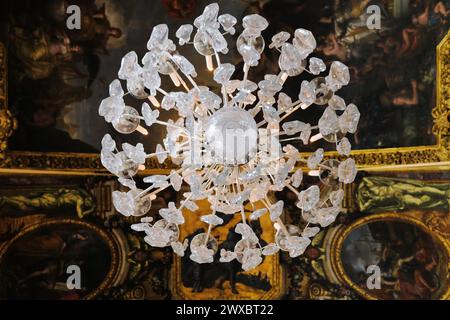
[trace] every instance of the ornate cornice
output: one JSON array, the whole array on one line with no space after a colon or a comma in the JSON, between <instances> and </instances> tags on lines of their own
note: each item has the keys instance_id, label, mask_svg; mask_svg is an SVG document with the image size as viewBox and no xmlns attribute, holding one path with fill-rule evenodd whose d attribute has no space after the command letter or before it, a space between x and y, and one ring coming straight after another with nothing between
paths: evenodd
<instances>
[{"instance_id":1,"label":"ornate cornice","mask_svg":"<svg viewBox=\"0 0 450 320\"><path fill-rule=\"evenodd\" d=\"M70 153L43 153L35 152L13 151L7 151L4 158L0 163L0 171L11 170L17 171L24 170L39 170L51 172L64 171L69 174L74 173L109 174L102 165L100 160L100 156L96 154ZM167 172L177 167L171 161L167 161L162 164L157 163L157 159L152 158L146 160L146 169L140 173L144 174L151 173L155 174L159 172Z\"/></svg>"}]
</instances>

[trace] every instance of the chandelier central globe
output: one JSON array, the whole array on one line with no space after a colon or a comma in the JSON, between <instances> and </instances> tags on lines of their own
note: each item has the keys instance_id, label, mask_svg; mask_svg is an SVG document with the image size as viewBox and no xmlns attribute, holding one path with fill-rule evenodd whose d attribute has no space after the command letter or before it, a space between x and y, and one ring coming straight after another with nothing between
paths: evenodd
<instances>
[{"instance_id":1,"label":"chandelier central globe","mask_svg":"<svg viewBox=\"0 0 450 320\"><path fill-rule=\"evenodd\" d=\"M233 107L226 107L221 109L210 117L207 121L205 131L206 149L212 160L215 164L230 165L240 165L245 164L256 155L258 146L258 134L257 125L252 115L247 111L241 108Z\"/></svg>"}]
</instances>

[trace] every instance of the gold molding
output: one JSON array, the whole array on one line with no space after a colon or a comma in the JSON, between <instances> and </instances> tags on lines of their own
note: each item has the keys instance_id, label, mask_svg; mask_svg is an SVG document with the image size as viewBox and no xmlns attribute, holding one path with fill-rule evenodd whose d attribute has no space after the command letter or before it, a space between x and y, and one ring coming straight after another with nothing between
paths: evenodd
<instances>
[{"instance_id":1,"label":"gold molding","mask_svg":"<svg viewBox=\"0 0 450 320\"><path fill-rule=\"evenodd\" d=\"M9 247L15 242L27 233L32 232L40 228L56 225L63 224L76 225L84 227L94 231L97 234L107 243L111 253L111 267L101 284L94 290L86 295L83 299L86 300L91 300L98 296L102 292L106 289L111 287L114 281L118 268L120 259L119 250L111 235L102 229L91 223L83 221L71 219L50 219L26 227L18 233L12 238L1 246L0 247L0 262L5 254L7 253Z\"/></svg>"},{"instance_id":2,"label":"gold molding","mask_svg":"<svg viewBox=\"0 0 450 320\"><path fill-rule=\"evenodd\" d=\"M8 108L8 75L7 68L8 64L7 59L7 52L4 44L0 42L0 160L4 159L4 154L7 149L8 140L9 138L17 127L17 121L12 115Z\"/></svg>"},{"instance_id":3,"label":"gold molding","mask_svg":"<svg viewBox=\"0 0 450 320\"><path fill-rule=\"evenodd\" d=\"M437 47L436 62L437 71L436 76L436 107L432 110L433 124L432 134L436 137L436 145L392 148L353 150L352 155L359 167L367 169L390 166L401 166L436 163L450 161L450 58L450 30ZM5 46L0 43L0 173L7 173L34 172L48 174L57 174L62 171L66 174L107 174L100 162L99 156L95 154L57 153L19 152L7 150L7 141L17 124L8 109L7 74L7 52ZM175 167L170 162L160 165L153 159L146 164L147 169L145 173L164 173ZM327 152L326 157L339 157L336 152Z\"/></svg>"},{"instance_id":4,"label":"gold molding","mask_svg":"<svg viewBox=\"0 0 450 320\"><path fill-rule=\"evenodd\" d=\"M110 175L110 173L102 166L99 155L95 154L77 153L46 153L22 151L6 151L5 156L0 163L0 173L12 173L16 174L25 173L48 174L79 175ZM177 167L168 161L162 164L158 163L157 159L152 158L146 160L146 170L140 172L140 174L158 174L167 173Z\"/></svg>"},{"instance_id":5,"label":"gold molding","mask_svg":"<svg viewBox=\"0 0 450 320\"><path fill-rule=\"evenodd\" d=\"M346 273L341 258L342 247L345 240L351 232L360 227L371 222L384 221L400 221L412 224L418 227L431 236L435 240L439 242L445 250L447 260L448 268L450 268L450 241L439 233L434 231L432 228L418 218L411 216L406 213L390 213L392 212L370 215L357 220L351 224L340 228L336 233L331 242L329 247L331 252L331 267L340 282L345 284L364 298L370 300L379 300L378 298L356 284L352 281ZM450 300L450 285L449 277L447 274L447 287L446 291L442 293L439 299L444 300Z\"/></svg>"}]
</instances>

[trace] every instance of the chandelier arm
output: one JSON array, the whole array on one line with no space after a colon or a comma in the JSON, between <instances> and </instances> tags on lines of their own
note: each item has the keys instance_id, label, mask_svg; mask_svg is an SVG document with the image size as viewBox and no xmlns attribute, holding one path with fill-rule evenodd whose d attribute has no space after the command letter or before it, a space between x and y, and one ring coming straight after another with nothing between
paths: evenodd
<instances>
[{"instance_id":1,"label":"chandelier arm","mask_svg":"<svg viewBox=\"0 0 450 320\"><path fill-rule=\"evenodd\" d=\"M189 194L181 203L179 208L177 208L181 211L185 206L186 202L190 201L191 197L192 199L192 194Z\"/></svg>"},{"instance_id":2,"label":"chandelier arm","mask_svg":"<svg viewBox=\"0 0 450 320\"><path fill-rule=\"evenodd\" d=\"M287 79L289 76L286 72L282 71L280 71L278 75L278 78L282 85L283 84L284 84Z\"/></svg>"},{"instance_id":3,"label":"chandelier arm","mask_svg":"<svg viewBox=\"0 0 450 320\"><path fill-rule=\"evenodd\" d=\"M300 102L297 104L294 103L290 106L294 105L295 107L290 109L290 110L283 115L280 119L280 123L283 121L293 113L300 109L300 108L304 110L306 105L304 103ZM259 127L260 127L266 124L268 122L265 120L263 120L256 125Z\"/></svg>"},{"instance_id":4,"label":"chandelier arm","mask_svg":"<svg viewBox=\"0 0 450 320\"><path fill-rule=\"evenodd\" d=\"M243 210L243 206L242 205L240 210L241 214L241 219L243 223L243 224L247 225L247 223L244 208Z\"/></svg>"},{"instance_id":5,"label":"chandelier arm","mask_svg":"<svg viewBox=\"0 0 450 320\"><path fill-rule=\"evenodd\" d=\"M317 142L317 141L322 139L323 137L323 136L320 132L315 135L311 137L309 141L312 143Z\"/></svg>"},{"instance_id":6,"label":"chandelier arm","mask_svg":"<svg viewBox=\"0 0 450 320\"><path fill-rule=\"evenodd\" d=\"M303 228L303 232L300 234L304 234L306 230L307 230L311 223L308 221L307 220L305 227Z\"/></svg>"},{"instance_id":7,"label":"chandelier arm","mask_svg":"<svg viewBox=\"0 0 450 320\"><path fill-rule=\"evenodd\" d=\"M300 101L297 102L299 103L293 104L293 107L289 110L281 117L280 122L285 120L288 117L295 112L300 109L304 110L309 107L310 106L308 106Z\"/></svg>"},{"instance_id":8,"label":"chandelier arm","mask_svg":"<svg viewBox=\"0 0 450 320\"><path fill-rule=\"evenodd\" d=\"M151 191L152 188L153 190L153 186L151 186L145 189L136 196L135 195L134 200L138 200L142 197L146 195L145 194Z\"/></svg>"},{"instance_id":9,"label":"chandelier arm","mask_svg":"<svg viewBox=\"0 0 450 320\"><path fill-rule=\"evenodd\" d=\"M212 57L211 55L205 55L205 59L207 70L211 72L214 71L214 67Z\"/></svg>"},{"instance_id":10,"label":"chandelier arm","mask_svg":"<svg viewBox=\"0 0 450 320\"><path fill-rule=\"evenodd\" d=\"M173 127L171 128L179 129L185 132L188 132L186 128L173 124L163 121L159 120L158 120L156 120L155 123L161 125L168 127Z\"/></svg>"},{"instance_id":11,"label":"chandelier arm","mask_svg":"<svg viewBox=\"0 0 450 320\"><path fill-rule=\"evenodd\" d=\"M148 99L150 102L154 107L159 108L161 106L159 102L155 96L151 95L150 96L149 94Z\"/></svg>"},{"instance_id":12,"label":"chandelier arm","mask_svg":"<svg viewBox=\"0 0 450 320\"><path fill-rule=\"evenodd\" d=\"M149 159L147 158L157 157L158 155L169 154L169 152L167 151L163 151L161 152L157 152L149 154L147 154L146 158Z\"/></svg>"},{"instance_id":13,"label":"chandelier arm","mask_svg":"<svg viewBox=\"0 0 450 320\"><path fill-rule=\"evenodd\" d=\"M202 177L208 176L211 171L213 170L212 167L209 167L207 171L202 173L201 172ZM201 185L204 186L208 186L209 188L209 183L211 182L211 178L207 178L209 179Z\"/></svg>"},{"instance_id":14,"label":"chandelier arm","mask_svg":"<svg viewBox=\"0 0 450 320\"><path fill-rule=\"evenodd\" d=\"M290 234L280 217L278 217L275 222L279 225L283 233L287 236L291 235ZM270 200L267 196L266 198L262 200L263 203L266 207L269 212L270 212L271 205L272 205Z\"/></svg>"},{"instance_id":15,"label":"chandelier arm","mask_svg":"<svg viewBox=\"0 0 450 320\"><path fill-rule=\"evenodd\" d=\"M163 187L155 190L148 194L147 193L151 191L155 187L151 186L144 190L135 197L135 200L137 200L141 198L144 198L155 195L161 191L162 191L169 187L170 186Z\"/></svg>"},{"instance_id":16,"label":"chandelier arm","mask_svg":"<svg viewBox=\"0 0 450 320\"><path fill-rule=\"evenodd\" d=\"M173 74L177 77L183 87L184 87L187 93L188 91L189 93L190 89L187 85L183 78L180 75L178 71L171 65L173 64L169 64L170 69L171 69ZM171 54L167 53L167 57L174 63L179 67L180 67L174 60L173 56ZM183 73L184 74L186 75L187 74Z\"/></svg>"},{"instance_id":17,"label":"chandelier arm","mask_svg":"<svg viewBox=\"0 0 450 320\"><path fill-rule=\"evenodd\" d=\"M207 233L206 239L204 245L206 246L208 242L212 229L212 224L209 224L208 228ZM216 197L214 202L212 215L214 216L216 215L216 211L217 201L218 198ZM217 193L217 189L216 187L216 191Z\"/></svg>"},{"instance_id":18,"label":"chandelier arm","mask_svg":"<svg viewBox=\"0 0 450 320\"><path fill-rule=\"evenodd\" d=\"M335 144L336 150L338 150L338 138L336 133L334 134Z\"/></svg>"},{"instance_id":19,"label":"chandelier arm","mask_svg":"<svg viewBox=\"0 0 450 320\"><path fill-rule=\"evenodd\" d=\"M277 222L281 228L282 231L287 237L291 235L290 234L285 225L281 219L281 218L278 217L276 220L276 224Z\"/></svg>"},{"instance_id":20,"label":"chandelier arm","mask_svg":"<svg viewBox=\"0 0 450 320\"><path fill-rule=\"evenodd\" d=\"M239 182L239 177L240 171L239 166L236 166L235 169L236 175L235 173L236 179L236 184L238 192L241 192L241 186Z\"/></svg>"},{"instance_id":21,"label":"chandelier arm","mask_svg":"<svg viewBox=\"0 0 450 320\"><path fill-rule=\"evenodd\" d=\"M190 92L190 89L184 80L178 72L175 73L182 86L183 86L186 91L186 92Z\"/></svg>"},{"instance_id":22,"label":"chandelier arm","mask_svg":"<svg viewBox=\"0 0 450 320\"><path fill-rule=\"evenodd\" d=\"M243 80L243 84L245 87L245 83L246 83L248 79L248 75L250 67L247 63L244 63L243 69L244 73Z\"/></svg>"},{"instance_id":23,"label":"chandelier arm","mask_svg":"<svg viewBox=\"0 0 450 320\"><path fill-rule=\"evenodd\" d=\"M245 87L246 82L247 82L249 70L249 67L245 62L243 68L244 74L242 83L242 87L239 89L243 89L241 88ZM243 101L241 101L239 105L240 108L243 108Z\"/></svg>"},{"instance_id":24,"label":"chandelier arm","mask_svg":"<svg viewBox=\"0 0 450 320\"><path fill-rule=\"evenodd\" d=\"M208 227L206 237L204 244L205 246L209 243L208 242L212 229L212 224L209 224ZM212 214L215 215L215 213Z\"/></svg>"},{"instance_id":25,"label":"chandelier arm","mask_svg":"<svg viewBox=\"0 0 450 320\"><path fill-rule=\"evenodd\" d=\"M201 186L204 187L206 191L208 191L212 189L213 189L215 188L210 188L212 183L211 179L208 179L206 183L203 185Z\"/></svg>"},{"instance_id":26,"label":"chandelier arm","mask_svg":"<svg viewBox=\"0 0 450 320\"><path fill-rule=\"evenodd\" d=\"M302 140L301 139L300 137L295 137L291 138L288 138L279 140L280 144L282 142L286 142L298 140Z\"/></svg>"},{"instance_id":27,"label":"chandelier arm","mask_svg":"<svg viewBox=\"0 0 450 320\"><path fill-rule=\"evenodd\" d=\"M270 210L271 204L270 205L270 200L266 197L265 199L261 199L261 201L267 209L268 210Z\"/></svg>"},{"instance_id":28,"label":"chandelier arm","mask_svg":"<svg viewBox=\"0 0 450 320\"><path fill-rule=\"evenodd\" d=\"M295 189L290 183L286 183L286 185L292 192L296 194L297 198L300 194L300 192L297 192L299 191Z\"/></svg>"},{"instance_id":29,"label":"chandelier arm","mask_svg":"<svg viewBox=\"0 0 450 320\"><path fill-rule=\"evenodd\" d=\"M228 99L227 94L226 87L223 83L221 86L221 90L223 99L223 107L227 107L228 105ZM214 48L214 55L216 60L217 66L218 69L221 65L221 61L218 53Z\"/></svg>"},{"instance_id":30,"label":"chandelier arm","mask_svg":"<svg viewBox=\"0 0 450 320\"><path fill-rule=\"evenodd\" d=\"M197 91L201 91L200 90L197 84L193 78L189 75L185 74L185 75L189 81Z\"/></svg>"},{"instance_id":31,"label":"chandelier arm","mask_svg":"<svg viewBox=\"0 0 450 320\"><path fill-rule=\"evenodd\" d=\"M155 195L160 192L168 188L171 185L168 185L168 186L160 188L151 192L150 194L146 195L145 194L154 188L151 186L148 188L139 193L134 199L137 200L140 198L144 196L146 197L150 195ZM178 173L182 172L183 168L180 168L172 173L168 176L166 177L168 178L173 174L180 174Z\"/></svg>"},{"instance_id":32,"label":"chandelier arm","mask_svg":"<svg viewBox=\"0 0 450 320\"><path fill-rule=\"evenodd\" d=\"M128 119L133 119L144 120L144 117L142 116L130 114L128 114L125 113L121 116Z\"/></svg>"},{"instance_id":33,"label":"chandelier arm","mask_svg":"<svg viewBox=\"0 0 450 320\"><path fill-rule=\"evenodd\" d=\"M217 66L218 67L222 66L221 65L221 61L218 53L214 48L214 55L216 60Z\"/></svg>"},{"instance_id":34,"label":"chandelier arm","mask_svg":"<svg viewBox=\"0 0 450 320\"><path fill-rule=\"evenodd\" d=\"M236 103L235 95L234 97L232 94L228 94L228 98L230 98L230 105L237 107L242 108L241 105L242 101L238 106Z\"/></svg>"},{"instance_id":35,"label":"chandelier arm","mask_svg":"<svg viewBox=\"0 0 450 320\"><path fill-rule=\"evenodd\" d=\"M156 90L165 96L168 96L170 94L168 93L164 90L160 88L156 89Z\"/></svg>"},{"instance_id":36,"label":"chandelier arm","mask_svg":"<svg viewBox=\"0 0 450 320\"><path fill-rule=\"evenodd\" d=\"M252 109L251 108L251 113L254 118L262 109L262 104L258 101L257 105ZM264 123L268 123L265 121L264 119ZM259 123L258 126L259 128Z\"/></svg>"},{"instance_id":37,"label":"chandelier arm","mask_svg":"<svg viewBox=\"0 0 450 320\"><path fill-rule=\"evenodd\" d=\"M266 173L270 178L273 184L275 181L275 179L271 173L271 172L266 169L263 170L266 172Z\"/></svg>"},{"instance_id":38,"label":"chandelier arm","mask_svg":"<svg viewBox=\"0 0 450 320\"><path fill-rule=\"evenodd\" d=\"M285 112L283 112L284 114L287 110L288 111L294 107L295 107L303 102L301 100L297 100L293 102L288 106Z\"/></svg>"}]
</instances>

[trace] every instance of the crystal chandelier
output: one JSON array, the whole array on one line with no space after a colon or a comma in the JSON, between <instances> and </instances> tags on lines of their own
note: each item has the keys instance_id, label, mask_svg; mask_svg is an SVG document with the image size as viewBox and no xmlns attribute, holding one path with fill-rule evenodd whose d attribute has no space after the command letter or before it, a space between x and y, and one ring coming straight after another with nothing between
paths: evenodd
<instances>
[{"instance_id":1,"label":"crystal chandelier","mask_svg":"<svg viewBox=\"0 0 450 320\"><path fill-rule=\"evenodd\" d=\"M219 7L215 3L208 5L192 25L183 25L175 32L180 46L193 44L197 52L205 57L206 65L221 90L217 93L194 82L197 75L193 65L177 51L176 46L169 38L167 25L162 24L154 27L147 45L148 51L140 62L134 50L123 57L117 79L109 85L110 96L101 102L98 113L120 133L127 134L137 131L145 135L149 133L144 126L163 125L167 130L167 135L153 153L146 153L142 144L122 143L122 151L118 150L115 142L109 134L102 139L101 163L130 191L113 191L113 202L117 211L126 216L145 216L158 192L170 187L179 192L184 180L190 188L178 206L173 202L159 211L160 218L154 223L152 217L142 217L139 223L132 225L133 230L145 233L145 242L154 247L172 247L176 255L183 256L190 246L190 259L198 263L212 263L217 252L221 262L240 261L244 270L251 270L262 262L263 256L276 254L280 250L288 252L292 258L302 254L320 229L331 224L340 211L344 192L340 185L352 183L357 173L354 160L348 157L345 161L324 159L324 151L321 147L304 159L298 150L287 142L298 141L306 145L322 139L336 146L339 155L348 156L352 148L345 133L355 133L360 116L357 106L347 103L335 93L350 82L349 69L339 61L332 62L327 75L319 76L328 69L321 59L309 56L316 48L316 41L310 30L296 29L291 43L289 32L280 32L273 36L269 48L279 52L279 74L267 74L258 84L248 79L249 69L258 65L266 43L261 34L268 26L267 20L256 14L245 16L242 21L243 31L237 39L237 49L244 62L242 79L232 79L236 69L233 64L221 62L221 54L228 54L228 45L225 36L235 34L236 18L228 14L218 15ZM208 231L197 235L189 242L179 238L179 226L185 222L182 209L194 212L198 209L196 200L208 199L212 213L200 217ZM235 246L234 251L222 250L218 252L218 242L211 234L212 228L222 224L223 220L217 213L241 216L242 221L236 225L235 232L243 237ZM290 190L298 196L297 206L306 226L301 229L297 226L284 224L282 220L283 201L274 202L268 194L285 188ZM145 168L146 159L154 157L162 164L168 156L180 168L167 175L154 175L143 178L143 182L150 185L145 189L138 189L133 177ZM275 230L275 242L262 246L249 221L258 219L269 214ZM304 72L316 76L312 81L301 81L298 98L294 101L281 91L287 78L298 76ZM312 107L325 109L317 125L287 119L295 112ZM316 178L318 183L302 190L303 171L297 166L299 162L305 164L309 175ZM143 101L140 114L136 109L125 104L124 97L128 94ZM179 91L167 92L161 88L161 78L165 74ZM158 120L161 111L178 113L177 119L165 121ZM127 94L123 89L120 79L126 81ZM196 30L191 42L194 25ZM252 212L247 218L245 211Z\"/></svg>"}]
</instances>

